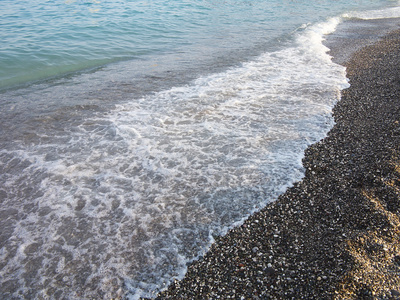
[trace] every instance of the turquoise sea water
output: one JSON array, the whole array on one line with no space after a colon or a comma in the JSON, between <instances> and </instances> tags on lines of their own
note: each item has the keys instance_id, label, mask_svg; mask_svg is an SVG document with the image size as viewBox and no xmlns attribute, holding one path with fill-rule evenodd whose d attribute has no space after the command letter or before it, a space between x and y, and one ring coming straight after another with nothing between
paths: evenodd
<instances>
[{"instance_id":1,"label":"turquoise sea water","mask_svg":"<svg viewBox=\"0 0 400 300\"><path fill-rule=\"evenodd\" d=\"M333 63L321 41L346 20L400 17L397 1L314 1L176 0L121 1L113 0L19 1L3 0L0 21L0 238L0 299L28 298L107 299L121 297L132 299L153 295L174 279L182 277L188 263L205 252L215 236L242 222L248 215L272 201L304 173L301 161L305 147L324 137L333 124L331 109L339 98L341 89L348 87L344 68Z\"/></svg>"},{"instance_id":2,"label":"turquoise sea water","mask_svg":"<svg viewBox=\"0 0 400 300\"><path fill-rule=\"evenodd\" d=\"M316 1L267 1L263 0L249 1L217 1L213 0L191 1L119 1L83 0L45 1L41 0L25 1L3 0L0 24L0 88L60 75L70 72L96 67L115 61L140 59L146 57L179 52L189 61L219 55L224 56L229 51L247 51L255 47L255 52L260 52L277 38L281 38L302 25L323 20L328 17L337 15L346 10L377 7L388 4L387 1Z\"/></svg>"}]
</instances>

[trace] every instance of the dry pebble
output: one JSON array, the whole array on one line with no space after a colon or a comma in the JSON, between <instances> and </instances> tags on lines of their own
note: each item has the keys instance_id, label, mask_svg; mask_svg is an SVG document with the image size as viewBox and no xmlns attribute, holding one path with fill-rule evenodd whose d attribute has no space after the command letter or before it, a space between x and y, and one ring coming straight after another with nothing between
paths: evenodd
<instances>
[{"instance_id":1,"label":"dry pebble","mask_svg":"<svg viewBox=\"0 0 400 300\"><path fill-rule=\"evenodd\" d=\"M304 179L290 188L273 203L253 215L241 226L233 229L227 235L217 239L205 256L190 265L186 275L181 281L175 281L169 288L158 295L157 299L400 299L400 45L400 32L393 32L378 42L359 51L345 64L351 86L342 93L342 99L334 108L335 125L326 138L307 149L303 161L306 172Z\"/></svg>"}]
</instances>

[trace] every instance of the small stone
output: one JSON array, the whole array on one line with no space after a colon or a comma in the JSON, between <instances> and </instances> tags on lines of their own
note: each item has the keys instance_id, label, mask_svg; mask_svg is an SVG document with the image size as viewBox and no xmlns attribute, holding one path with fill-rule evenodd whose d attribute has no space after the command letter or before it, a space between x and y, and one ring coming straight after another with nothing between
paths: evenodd
<instances>
[{"instance_id":1,"label":"small stone","mask_svg":"<svg viewBox=\"0 0 400 300\"><path fill-rule=\"evenodd\" d=\"M396 297L396 298L400 297L400 292L396 290L391 290L391 293L392 297Z\"/></svg>"},{"instance_id":2,"label":"small stone","mask_svg":"<svg viewBox=\"0 0 400 300\"><path fill-rule=\"evenodd\" d=\"M275 270L273 268L269 267L265 269L265 274L268 276L274 276L275 274Z\"/></svg>"}]
</instances>

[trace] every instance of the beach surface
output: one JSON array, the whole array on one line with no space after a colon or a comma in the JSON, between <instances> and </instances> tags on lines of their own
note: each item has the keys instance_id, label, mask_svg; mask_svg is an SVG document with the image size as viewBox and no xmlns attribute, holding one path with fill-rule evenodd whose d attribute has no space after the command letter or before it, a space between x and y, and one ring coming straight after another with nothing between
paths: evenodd
<instances>
[{"instance_id":1,"label":"beach surface","mask_svg":"<svg viewBox=\"0 0 400 300\"><path fill-rule=\"evenodd\" d=\"M306 172L302 181L295 184L274 202L247 219L244 224L229 231L226 236L218 238L207 253L189 266L185 277L169 286L167 290L159 294L158 299L400 299L400 31L392 31L372 43L366 42L364 47L357 47L355 54L339 56L340 48L332 49L332 55L340 58L340 62L346 66L350 87L342 92L342 97L334 109L335 125L326 138L308 148L303 161Z\"/></svg>"}]
</instances>

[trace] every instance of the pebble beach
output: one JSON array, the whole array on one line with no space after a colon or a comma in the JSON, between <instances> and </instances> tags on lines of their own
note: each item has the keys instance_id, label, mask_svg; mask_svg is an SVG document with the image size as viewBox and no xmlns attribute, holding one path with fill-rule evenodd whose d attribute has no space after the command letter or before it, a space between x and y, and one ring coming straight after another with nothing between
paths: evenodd
<instances>
[{"instance_id":1,"label":"pebble beach","mask_svg":"<svg viewBox=\"0 0 400 300\"><path fill-rule=\"evenodd\" d=\"M190 265L184 278L175 282L158 295L156 299L400 299L400 31L396 30L359 49L340 63L346 66L350 87L342 92L341 99L333 110L335 125L324 139L308 148L305 153L303 164L306 171L303 180L296 183L275 201L250 217L241 226L231 229L224 237L219 237L204 256ZM340 46L332 50L332 56L341 51Z\"/></svg>"}]
</instances>

